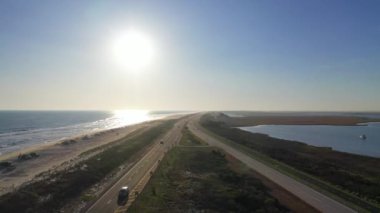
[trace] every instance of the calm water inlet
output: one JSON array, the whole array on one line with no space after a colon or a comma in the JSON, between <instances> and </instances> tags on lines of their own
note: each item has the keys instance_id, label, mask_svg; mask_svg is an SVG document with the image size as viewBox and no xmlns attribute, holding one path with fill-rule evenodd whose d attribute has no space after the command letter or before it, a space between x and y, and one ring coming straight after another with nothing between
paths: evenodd
<instances>
[{"instance_id":1,"label":"calm water inlet","mask_svg":"<svg viewBox=\"0 0 380 213\"><path fill-rule=\"evenodd\" d=\"M272 137L277 138L302 142L315 146L324 147L330 147L335 150L345 152L376 157L380 157L380 123L376 122L377 123L369 123L365 126L340 126L318 125L262 125L250 127L240 127L240 129L254 133L261 133L266 134ZM359 136L365 134L368 139L362 140Z\"/></svg>"}]
</instances>

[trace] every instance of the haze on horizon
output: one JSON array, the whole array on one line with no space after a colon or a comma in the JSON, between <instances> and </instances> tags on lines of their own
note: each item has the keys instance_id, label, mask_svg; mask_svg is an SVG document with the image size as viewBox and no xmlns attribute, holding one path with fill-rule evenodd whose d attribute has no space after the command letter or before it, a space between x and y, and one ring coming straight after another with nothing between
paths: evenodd
<instances>
[{"instance_id":1,"label":"haze on horizon","mask_svg":"<svg viewBox=\"0 0 380 213\"><path fill-rule=\"evenodd\" d=\"M380 111L380 1L345 1L341 0L325 1L194 1L16 1L5 0L0 3L0 109L96 110L101 109L203 110L222 110L341 111ZM147 36L137 36L137 40L143 40L136 50L147 44L145 51L140 51L144 59L149 53L149 63L120 64L115 62L115 56L112 52L112 45L130 29ZM130 55L128 51L120 50L121 54Z\"/></svg>"}]
</instances>

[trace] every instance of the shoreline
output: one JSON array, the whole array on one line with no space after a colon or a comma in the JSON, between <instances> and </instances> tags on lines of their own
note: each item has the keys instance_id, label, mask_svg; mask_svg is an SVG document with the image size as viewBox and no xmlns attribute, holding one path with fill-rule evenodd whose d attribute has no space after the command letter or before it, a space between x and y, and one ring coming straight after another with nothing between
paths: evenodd
<instances>
[{"instance_id":1,"label":"shoreline","mask_svg":"<svg viewBox=\"0 0 380 213\"><path fill-rule=\"evenodd\" d=\"M31 181L42 173L52 169L54 170L71 165L82 160L85 156L81 156L81 153L94 149L103 145L111 143L142 129L148 128L163 120L171 119L184 115L171 115L160 118L146 121L112 129L98 131L75 136L49 143L43 143L34 145L28 148L5 154L0 156L0 162L9 162L16 167L8 172L0 171L0 196L15 189L18 187ZM38 155L38 157L22 161L17 159L19 153L26 154L33 152ZM72 141L72 143L62 144L66 141Z\"/></svg>"},{"instance_id":2,"label":"shoreline","mask_svg":"<svg viewBox=\"0 0 380 213\"><path fill-rule=\"evenodd\" d=\"M136 125L148 122L151 122L168 118L175 118L176 116L180 116L183 114L168 114L170 115L159 116L150 118L146 120L133 123L127 124L123 126L111 128L110 129L94 130L86 132L79 133L75 133L72 135L64 137L59 139L43 141L31 144L32 145L22 146L16 150L11 151L2 153L0 155L0 161L2 161L15 157L19 154L21 153L32 152L36 150L47 148L47 147L56 145L66 141L74 140L76 141L80 140L84 137L92 137L109 131L113 131L127 127Z\"/></svg>"},{"instance_id":3,"label":"shoreline","mask_svg":"<svg viewBox=\"0 0 380 213\"><path fill-rule=\"evenodd\" d=\"M94 137L96 137L103 134L107 134L109 132L115 131L126 128L127 127L138 125L143 123L152 121L154 120L148 120L150 121L139 122L141 123L132 124L120 127L112 128L110 129L100 130L78 134L66 137L65 138L47 142L47 141L36 143L14 151L4 153L0 155L0 161L2 161L17 157L18 154L20 154L32 152L50 148L51 146L55 146L59 145L66 146L62 144L66 141L73 141L78 142L86 140L90 140ZM70 145L66 145L68 146L72 145L71 143Z\"/></svg>"}]
</instances>

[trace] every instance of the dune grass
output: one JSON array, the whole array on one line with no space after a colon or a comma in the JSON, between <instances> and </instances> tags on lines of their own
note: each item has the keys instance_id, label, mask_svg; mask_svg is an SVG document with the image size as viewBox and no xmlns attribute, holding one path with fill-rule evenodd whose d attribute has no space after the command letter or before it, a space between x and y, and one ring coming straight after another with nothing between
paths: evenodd
<instances>
[{"instance_id":1,"label":"dune grass","mask_svg":"<svg viewBox=\"0 0 380 213\"><path fill-rule=\"evenodd\" d=\"M176 147L169 152L164 158L158 169L148 184L127 212L199 212L203 211L210 212L288 212L289 210L283 206L274 198L268 193L268 189L258 179L247 173L247 167L242 164L231 169L224 153L214 147L198 147L204 142L198 141L198 143L193 143L193 147L185 146L187 147ZM187 134L184 136L185 144L191 135Z\"/></svg>"}]
</instances>

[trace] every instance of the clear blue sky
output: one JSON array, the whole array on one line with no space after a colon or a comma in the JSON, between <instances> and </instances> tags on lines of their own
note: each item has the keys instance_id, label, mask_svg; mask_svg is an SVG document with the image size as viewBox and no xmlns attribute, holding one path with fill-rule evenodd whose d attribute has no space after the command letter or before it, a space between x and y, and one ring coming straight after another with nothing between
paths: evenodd
<instances>
[{"instance_id":1,"label":"clear blue sky","mask_svg":"<svg viewBox=\"0 0 380 213\"><path fill-rule=\"evenodd\" d=\"M179 1L32 1L2 0L0 6L0 109L119 109L123 108L217 110L265 110L380 111L380 1L318 0L235 1L229 0ZM110 62L109 43L116 34L131 27L138 29L151 37L155 45L156 53L155 63L140 73L124 71Z\"/></svg>"}]
</instances>

